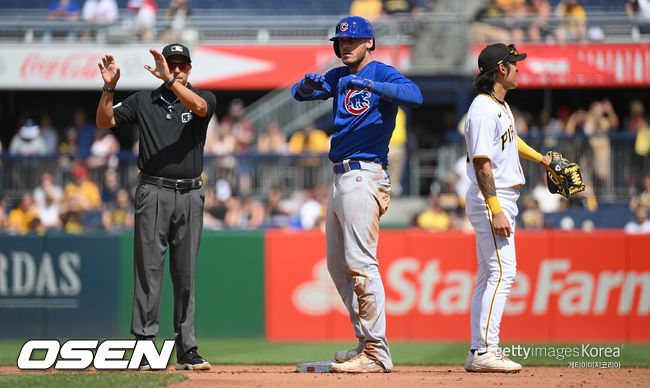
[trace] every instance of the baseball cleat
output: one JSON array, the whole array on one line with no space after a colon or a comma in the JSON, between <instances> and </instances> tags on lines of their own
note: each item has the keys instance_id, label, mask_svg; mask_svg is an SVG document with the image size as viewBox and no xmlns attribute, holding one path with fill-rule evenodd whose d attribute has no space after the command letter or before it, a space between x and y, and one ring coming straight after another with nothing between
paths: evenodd
<instances>
[{"instance_id":1,"label":"baseball cleat","mask_svg":"<svg viewBox=\"0 0 650 388\"><path fill-rule=\"evenodd\" d=\"M359 351L355 348L356 349L338 351L334 354L334 358L337 362L342 363L348 361L353 358L359 354Z\"/></svg>"},{"instance_id":2,"label":"baseball cleat","mask_svg":"<svg viewBox=\"0 0 650 388\"><path fill-rule=\"evenodd\" d=\"M464 367L467 372L472 372L471 367L474 357L474 352L471 350L469 350L465 362Z\"/></svg>"},{"instance_id":3,"label":"baseball cleat","mask_svg":"<svg viewBox=\"0 0 650 388\"><path fill-rule=\"evenodd\" d=\"M191 350L185 354L182 359L177 362L175 366L175 370L209 370L211 367L210 363L206 360L199 356L196 350Z\"/></svg>"},{"instance_id":4,"label":"baseball cleat","mask_svg":"<svg viewBox=\"0 0 650 388\"><path fill-rule=\"evenodd\" d=\"M489 351L481 355L474 353L469 369L467 369L467 360L466 363L466 370L469 372L483 372L488 373L492 372L501 373L517 373L523 369L521 365L509 359L507 356L500 352L493 351Z\"/></svg>"},{"instance_id":5,"label":"baseball cleat","mask_svg":"<svg viewBox=\"0 0 650 388\"><path fill-rule=\"evenodd\" d=\"M332 365L331 372L336 373L384 373L388 372L380 363L371 359L367 357L365 353L361 353L345 362Z\"/></svg>"}]
</instances>

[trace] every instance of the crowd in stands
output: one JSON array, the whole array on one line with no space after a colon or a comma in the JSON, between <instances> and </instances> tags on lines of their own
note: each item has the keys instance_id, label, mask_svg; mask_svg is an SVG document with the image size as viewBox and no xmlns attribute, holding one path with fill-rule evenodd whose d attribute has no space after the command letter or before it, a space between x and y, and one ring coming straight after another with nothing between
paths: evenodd
<instances>
[{"instance_id":1,"label":"crowd in stands","mask_svg":"<svg viewBox=\"0 0 650 388\"><path fill-rule=\"evenodd\" d=\"M601 26L588 24L588 9L596 3L583 0L483 0L483 4L479 8L473 19L471 35L476 42L501 41L524 42L522 41L539 42L599 41L604 39L604 32ZM630 0L623 2L609 2L606 11L613 9L627 15L630 25L634 27L632 31L632 36L638 38L640 33L650 33L650 2L646 0Z\"/></svg>"},{"instance_id":2,"label":"crowd in stands","mask_svg":"<svg viewBox=\"0 0 650 388\"><path fill-rule=\"evenodd\" d=\"M58 166L52 166L70 173L57 175L60 181L54 182L53 170L46 169L40 178L40 185L12 201L4 199L0 208L0 230L11 233L42 232L49 230L60 230L70 233L98 230L120 230L133 226L133 197L135 181L128 187L120 187L118 174L119 152L137 152L137 142L127 150L121 149L113 131L97 128L82 108L72 110L70 124L57 130L49 115L43 114L38 121L26 117L9 143L6 154L10 156L55 156ZM313 181L305 190L286 192L277 181L263 199L254 195L252 172L266 162L239 158L239 154L274 155L300 155L301 168L318 168L329 148L328 134L311 123L287 137L277 123L272 122L263 130L257 130L245 117L245 106L241 99L233 99L225 116L212 118L206 137L205 154L218 170L216 182L206 179L205 229L243 229L265 227L323 228L327 191L322 182ZM622 133L636 137L633 156L628 162L644 165L636 169L616 168L628 174L631 195L630 210L635 220L628 229L638 231L647 229L647 212L650 205L650 175L634 175L629 171L641 171L647 174L650 149L650 131L645 107L638 99L631 102L628 111L618 115L608 100L596 100L585 110L572 110L561 105L553 116L544 111L536 117L513 106L519 134L542 148L558 150L568 158L582 163L587 189L578 201L568 201L547 191L545 174L540 174L537 182L529 182L530 189L522 196L520 218L522 228L542 228L551 226L545 216L572 207L581 207L594 212L598 207L593 185L605 185L611 177L610 133ZM427 208L413 215L412 226L434 231L455 230L472 230L464 214L464 194L469 184L465 171L466 164L464 156L456 162L454 171L442 182L435 182L431 187ZM402 149L406 143L406 119L401 111L390 145L389 168L393 183L395 197L399 196L401 179L408 153ZM457 142L464 127L461 120L454 138ZM96 180L89 179L88 169L103 172L95 175Z\"/></svg>"},{"instance_id":3,"label":"crowd in stands","mask_svg":"<svg viewBox=\"0 0 650 388\"><path fill-rule=\"evenodd\" d=\"M162 17L167 22L168 28L161 32L160 36L157 36L156 24L158 20L158 4L156 0L129 0L126 4L121 21L117 0L84 0L81 6L81 0L52 0L46 12L46 18L53 21L58 20L69 22L77 22L82 21L92 26L98 27L104 25L118 25L128 31L131 38L135 37L143 41L150 41L156 38L167 40L177 40L182 38L181 34L185 28L189 11L189 0L170 0L169 4ZM78 38L91 38L92 32L88 30L83 32L77 37L75 31L70 31L67 39L72 40ZM51 39L51 33L46 33L44 37L46 41Z\"/></svg>"}]
</instances>

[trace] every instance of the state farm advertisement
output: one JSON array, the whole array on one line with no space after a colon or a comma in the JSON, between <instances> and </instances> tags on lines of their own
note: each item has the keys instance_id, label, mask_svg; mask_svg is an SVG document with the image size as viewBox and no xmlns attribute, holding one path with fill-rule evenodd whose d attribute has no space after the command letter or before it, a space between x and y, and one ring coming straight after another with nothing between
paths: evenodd
<instances>
[{"instance_id":1,"label":"state farm advertisement","mask_svg":"<svg viewBox=\"0 0 650 388\"><path fill-rule=\"evenodd\" d=\"M155 88L162 83L145 69L144 65L155 67L150 48L162 51L162 45L124 45L108 46L86 45L0 45L11 54L0 57L0 89L18 90L33 89L64 89L68 90L101 89L103 84L98 66L105 54L112 54L121 70L118 88L125 90ZM335 56L330 43L315 45L198 45L189 47L192 58L192 72L189 81L197 88L214 90L223 89L231 90L254 89L262 90L288 87L304 76L305 72L321 72L341 64ZM410 49L407 45L378 47L373 53L373 58L391 65L403 71L410 66Z\"/></svg>"},{"instance_id":2,"label":"state farm advertisement","mask_svg":"<svg viewBox=\"0 0 650 388\"><path fill-rule=\"evenodd\" d=\"M582 87L637 87L650 85L650 44L646 43L572 43L568 44L525 44L517 45L518 52L527 53L527 58L517 63L519 69L518 78L518 88L543 88L554 87L559 88ZM476 59L485 45L475 45L472 51L475 56L473 63L477 64Z\"/></svg>"},{"instance_id":3,"label":"state farm advertisement","mask_svg":"<svg viewBox=\"0 0 650 388\"><path fill-rule=\"evenodd\" d=\"M646 342L650 340L650 262L648 258L650 235L631 236L619 231L598 231L593 233L549 231L530 232L519 231L516 239L518 263L517 277L507 304L501 326L501 340L506 341L609 341ZM381 230L379 244L379 267L386 291L387 333L389 340L435 340L468 341L470 336L470 304L475 280L476 262L474 234L454 233L437 234L416 230ZM347 340L355 338L348 316L327 270L324 233L272 230L266 233L265 252L266 338L276 341L311 340Z\"/></svg>"}]
</instances>

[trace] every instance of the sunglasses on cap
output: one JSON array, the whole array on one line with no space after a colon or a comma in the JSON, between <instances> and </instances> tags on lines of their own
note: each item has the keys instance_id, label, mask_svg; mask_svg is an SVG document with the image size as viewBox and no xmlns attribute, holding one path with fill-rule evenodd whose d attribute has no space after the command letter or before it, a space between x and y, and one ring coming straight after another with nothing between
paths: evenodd
<instances>
[{"instance_id":1,"label":"sunglasses on cap","mask_svg":"<svg viewBox=\"0 0 650 388\"><path fill-rule=\"evenodd\" d=\"M512 56L516 56L520 54L519 53L514 44L510 44L507 46L510 51L509 53L500 60L497 63L497 65L501 64L505 59L512 55Z\"/></svg>"},{"instance_id":2,"label":"sunglasses on cap","mask_svg":"<svg viewBox=\"0 0 650 388\"><path fill-rule=\"evenodd\" d=\"M169 71L173 73L175 71L176 67L178 67L180 71L185 72L189 69L189 63L185 62L167 62L167 64Z\"/></svg>"}]
</instances>

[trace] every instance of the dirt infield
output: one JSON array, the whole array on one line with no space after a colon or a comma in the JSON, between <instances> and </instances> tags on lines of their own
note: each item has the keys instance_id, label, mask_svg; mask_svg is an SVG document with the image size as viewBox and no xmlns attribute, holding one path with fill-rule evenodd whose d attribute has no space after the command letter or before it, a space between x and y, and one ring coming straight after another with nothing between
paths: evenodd
<instances>
[{"instance_id":1,"label":"dirt infield","mask_svg":"<svg viewBox=\"0 0 650 388\"><path fill-rule=\"evenodd\" d=\"M357 375L320 373L295 373L295 366L261 365L213 365L211 371L178 372L170 368L163 372L131 372L135 373L185 373L189 379L172 387L201 387L218 386L251 387L267 386L296 387L335 387L356 386L389 387L405 386L410 387L440 384L447 386L475 386L488 383L492 385L521 387L526 385L551 387L560 386L588 386L592 387L633 386L647 386L650 370L639 368L605 369L582 369L563 367L525 367L520 374L467 374L462 367L428 366L396 366L391 374L373 374ZM15 367L0 367L0 374L13 373L67 373L54 371L38 372L22 372ZM101 373L94 370L87 373Z\"/></svg>"}]
</instances>

